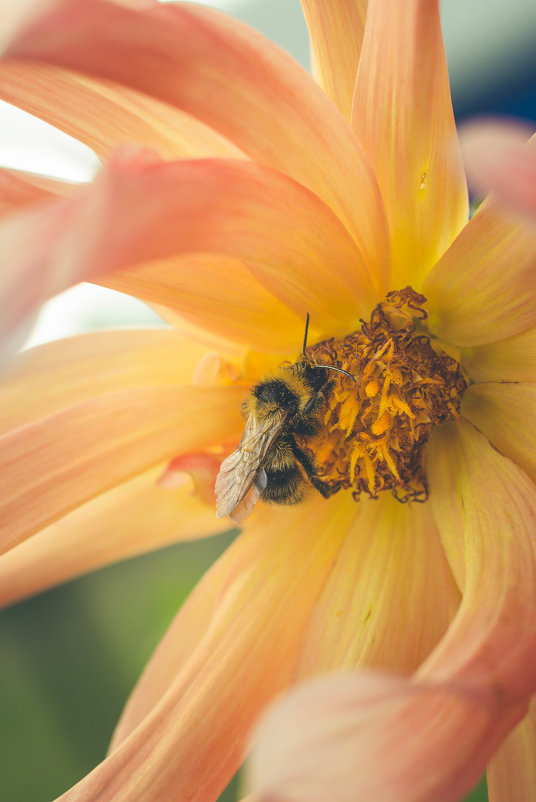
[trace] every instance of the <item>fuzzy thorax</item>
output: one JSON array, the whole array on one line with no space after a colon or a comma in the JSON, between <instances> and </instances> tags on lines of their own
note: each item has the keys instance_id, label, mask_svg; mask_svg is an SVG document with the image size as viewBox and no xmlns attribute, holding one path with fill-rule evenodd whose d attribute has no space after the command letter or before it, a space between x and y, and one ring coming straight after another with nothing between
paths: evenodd
<instances>
[{"instance_id":1,"label":"fuzzy thorax","mask_svg":"<svg viewBox=\"0 0 536 802\"><path fill-rule=\"evenodd\" d=\"M369 322L362 321L361 329L342 339L331 339L309 347L306 354L317 364L335 365L349 372L357 381L357 385L342 374L331 372L332 385L323 415L321 431L313 438L302 438L300 444L315 460L318 477L336 490L351 487L356 498L363 490L374 498L381 490L391 490L400 501L426 500L428 490L422 460L424 446L434 426L456 417L466 385L458 363L454 358L434 349L423 325L427 316L423 306L426 299L411 288L391 292L373 311Z\"/></svg>"}]
</instances>

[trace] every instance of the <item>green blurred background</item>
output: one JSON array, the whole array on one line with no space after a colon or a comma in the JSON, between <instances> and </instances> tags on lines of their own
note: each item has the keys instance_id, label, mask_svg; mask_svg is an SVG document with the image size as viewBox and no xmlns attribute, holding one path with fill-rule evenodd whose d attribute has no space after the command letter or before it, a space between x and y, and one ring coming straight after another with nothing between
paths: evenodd
<instances>
[{"instance_id":1,"label":"green blurred background","mask_svg":"<svg viewBox=\"0 0 536 802\"><path fill-rule=\"evenodd\" d=\"M205 570L230 543L233 533L178 546L112 566L0 612L0 802L49 802L73 784L103 758L116 720L142 669L187 594ZM531 0L451 0L444 8L444 26L456 113L459 119L477 112L511 113L535 120L536 96L532 75L536 74L536 4ZM139 304L102 290L86 288L56 302L45 312L32 341L37 342L91 328L101 328L111 325L137 325L154 321L154 316ZM220 0L219 5L263 31L305 64L308 58L307 36L298 0ZM23 140L14 121L11 125L14 145L5 138L8 126L0 124L0 155L2 164L14 164L11 155ZM22 156L22 166L33 169L35 134L26 136L30 145ZM484 780L469 798L483 802L488 799ZM238 798L236 781L221 798L229 802ZM57 147L64 154L71 153L72 144L62 140ZM85 160L74 148L72 159ZM95 168L86 155L86 169Z\"/></svg>"}]
</instances>

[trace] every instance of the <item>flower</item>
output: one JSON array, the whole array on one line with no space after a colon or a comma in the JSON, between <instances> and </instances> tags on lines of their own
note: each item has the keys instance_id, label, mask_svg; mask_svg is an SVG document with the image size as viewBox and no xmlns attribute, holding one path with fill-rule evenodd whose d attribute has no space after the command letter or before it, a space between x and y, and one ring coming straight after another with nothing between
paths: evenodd
<instances>
[{"instance_id":1,"label":"flower","mask_svg":"<svg viewBox=\"0 0 536 802\"><path fill-rule=\"evenodd\" d=\"M4 602L15 599L110 561L169 542L219 531L205 478L237 443L243 426L238 407L250 388L277 364L295 358L307 312L311 314L310 353L319 358L331 336L335 356L363 379L358 390L342 375L331 386L332 432L342 453L334 466L321 456L322 481L337 491L335 473L361 495L358 504L345 489L286 509L259 504L237 540L207 574L179 613L136 687L115 733L110 754L62 800L214 800L241 762L253 726L274 696L310 676L344 670L317 684L303 686L265 719L251 763L253 790L262 800L456 800L472 786L489 761L488 779L493 799L533 798L536 783L528 755L536 736L530 698L536 689L535 432L534 421L536 246L533 234L488 201L468 223L466 189L455 133L436 1L371 0L367 3L303 0L321 89L289 57L248 29L208 9L122 0L51 0L16 30L0 66L1 96L78 136L107 161L93 185L58 200L30 176L5 174L7 211L20 209L0 230L0 243L12 254L4 290L11 329L49 292L85 276L155 303L175 328L166 331L93 334L39 348L21 358L2 388L3 555L0 564ZM407 475L404 492L428 496L423 504L403 504L379 489ZM191 497L176 476L189 471L204 489ZM411 434L415 474L403 461ZM112 153L126 138L151 149L128 147ZM428 444L418 442L420 425L427 426ZM358 430L370 447L354 448Z\"/></svg>"}]
</instances>

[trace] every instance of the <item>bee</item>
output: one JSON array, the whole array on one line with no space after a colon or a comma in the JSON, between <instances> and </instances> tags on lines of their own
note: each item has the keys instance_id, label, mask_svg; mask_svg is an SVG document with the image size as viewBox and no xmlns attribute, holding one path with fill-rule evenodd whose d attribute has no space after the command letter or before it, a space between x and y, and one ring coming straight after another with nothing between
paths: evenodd
<instances>
[{"instance_id":1,"label":"bee","mask_svg":"<svg viewBox=\"0 0 536 802\"><path fill-rule=\"evenodd\" d=\"M273 374L263 379L255 385L243 405L243 411L247 419L244 432L237 449L222 462L215 486L217 503L216 512L218 519L229 515L237 525L248 517L258 500L281 504L293 504L302 500L309 483L327 499L335 490L317 477L314 463L296 442L295 435L314 435L321 429L320 413L334 382L329 380L329 371L333 370L344 374L355 382L355 377L336 366L315 364L305 353L309 319L307 315L302 353L296 363L282 366Z\"/></svg>"}]
</instances>

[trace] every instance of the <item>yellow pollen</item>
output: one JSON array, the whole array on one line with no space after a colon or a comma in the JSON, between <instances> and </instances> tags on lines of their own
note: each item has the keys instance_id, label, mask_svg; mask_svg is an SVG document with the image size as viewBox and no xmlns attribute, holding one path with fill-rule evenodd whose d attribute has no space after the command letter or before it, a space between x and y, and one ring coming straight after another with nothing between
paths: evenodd
<instances>
[{"instance_id":1,"label":"yellow pollen","mask_svg":"<svg viewBox=\"0 0 536 802\"><path fill-rule=\"evenodd\" d=\"M362 321L361 329L340 340L333 338L307 348L307 354L314 363L338 366L356 379L357 385L342 374L330 371L330 388L321 431L313 436L300 436L299 444L315 462L318 478L332 487L334 492L342 488L351 489L357 501L362 491L375 498L380 491L389 490L401 501L426 500L428 491L422 460L423 450L432 428L456 416L466 385L457 360L434 349L423 325L427 315L423 308L426 298L408 287L389 294L373 311L369 322Z\"/></svg>"}]
</instances>

